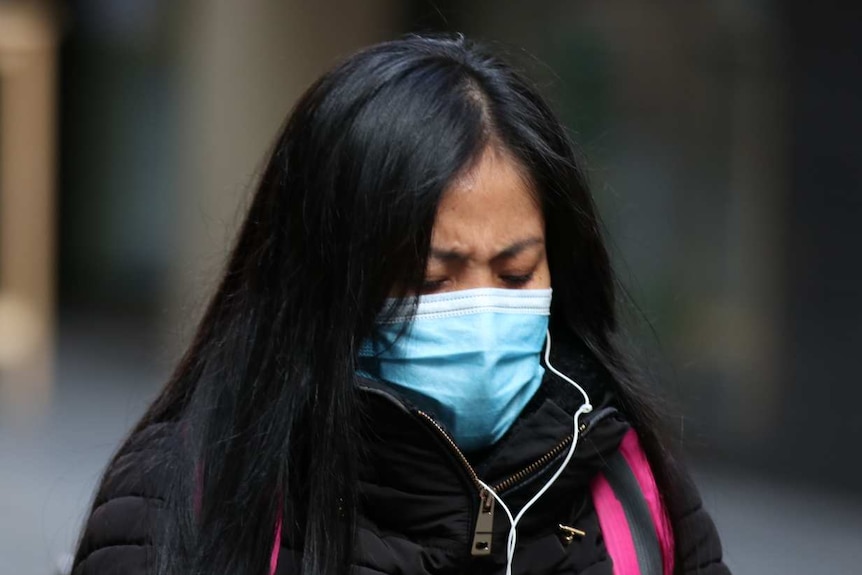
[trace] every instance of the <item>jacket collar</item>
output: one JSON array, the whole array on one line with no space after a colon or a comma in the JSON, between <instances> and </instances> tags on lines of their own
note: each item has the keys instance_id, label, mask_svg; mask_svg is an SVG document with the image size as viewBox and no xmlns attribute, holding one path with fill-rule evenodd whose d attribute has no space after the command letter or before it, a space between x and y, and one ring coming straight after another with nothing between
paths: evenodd
<instances>
[{"instance_id":1,"label":"jacket collar","mask_svg":"<svg viewBox=\"0 0 862 575\"><path fill-rule=\"evenodd\" d=\"M504 492L529 494L535 490L529 486L558 466L553 464L565 455L567 448L556 450L573 434L573 415L582 402L582 395L568 383L546 370L542 385L506 435L492 447L481 452L466 454L470 465L486 484L505 486ZM391 470L390 480L401 477L405 483L397 488L412 491L420 474L430 472L429 464L437 470L432 474L437 480L475 488L463 463L435 426L419 416L417 409L395 389L382 382L360 378L356 385L367 396L366 411L370 443L366 459L377 469ZM555 338L551 360L553 365L583 386L591 399L595 410L582 418L579 446L560 482L574 486L585 486L602 464L603 457L616 450L628 426L616 410L609 382L610 376L581 342ZM536 467L532 473L520 473L532 466Z\"/></svg>"}]
</instances>

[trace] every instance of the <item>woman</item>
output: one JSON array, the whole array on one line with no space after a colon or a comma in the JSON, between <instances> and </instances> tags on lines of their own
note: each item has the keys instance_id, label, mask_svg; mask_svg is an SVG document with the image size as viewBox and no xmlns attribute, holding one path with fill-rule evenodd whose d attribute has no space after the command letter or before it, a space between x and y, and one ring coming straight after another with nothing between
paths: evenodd
<instances>
[{"instance_id":1,"label":"woman","mask_svg":"<svg viewBox=\"0 0 862 575\"><path fill-rule=\"evenodd\" d=\"M353 56L317 81L298 102L274 147L223 277L192 342L171 379L107 467L72 568L75 575L118 573L284 574L557 573L726 573L716 532L695 491L665 449L652 399L633 379L616 344L615 287L593 203L563 127L535 91L509 67L462 38L409 38L375 46Z\"/></svg>"}]
</instances>

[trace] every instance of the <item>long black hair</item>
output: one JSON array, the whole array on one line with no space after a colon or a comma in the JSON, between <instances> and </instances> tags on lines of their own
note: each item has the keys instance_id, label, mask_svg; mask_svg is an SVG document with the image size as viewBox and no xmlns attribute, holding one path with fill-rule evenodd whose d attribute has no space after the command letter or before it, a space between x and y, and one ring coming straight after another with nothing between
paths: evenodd
<instances>
[{"instance_id":1,"label":"long black hair","mask_svg":"<svg viewBox=\"0 0 862 575\"><path fill-rule=\"evenodd\" d=\"M526 171L544 209L548 255L553 288L552 330L580 338L612 374L617 397L638 432L666 495L669 465L658 434L659 422L648 395L633 380L615 343L617 324L615 283L593 201L565 128L528 82L512 68L463 37L410 37L373 46L352 56L315 82L296 104L274 146L224 272L192 342L164 389L135 428L140 430L159 422L181 422L183 453L170 464L174 488L158 552L161 573L266 574L278 519L302 553L303 574L312 575L346 574L352 552L357 502L355 458L363 445L354 386L358 344L369 335L387 295L413 292L422 282L436 210L442 194L455 177L471 167L489 144L504 148Z\"/></svg>"}]
</instances>

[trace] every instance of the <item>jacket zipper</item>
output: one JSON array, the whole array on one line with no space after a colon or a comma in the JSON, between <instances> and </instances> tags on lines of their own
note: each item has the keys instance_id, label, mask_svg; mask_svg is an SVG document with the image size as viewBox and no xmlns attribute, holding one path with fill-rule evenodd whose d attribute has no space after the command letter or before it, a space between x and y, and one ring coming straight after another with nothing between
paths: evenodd
<instances>
[{"instance_id":1,"label":"jacket zipper","mask_svg":"<svg viewBox=\"0 0 862 575\"><path fill-rule=\"evenodd\" d=\"M467 471L472 481L480 493L484 490L479 479L478 475L463 453L448 433L430 415L420 410L416 412L423 418L429 422L446 441L463 466Z\"/></svg>"},{"instance_id":2,"label":"jacket zipper","mask_svg":"<svg viewBox=\"0 0 862 575\"><path fill-rule=\"evenodd\" d=\"M447 443L470 477L479 494L480 504L475 526L471 552L473 556L489 555L491 551L495 505L495 498L487 493L476 472L463 453L448 433L426 412L419 410L417 414L430 423L437 432ZM574 434L569 434L549 451L526 467L492 486L493 491L498 494L510 489L546 465L562 452L572 442ZM589 423L584 422L579 424L579 433L583 434L591 428L598 421L615 412L614 408L605 408L596 413Z\"/></svg>"},{"instance_id":3,"label":"jacket zipper","mask_svg":"<svg viewBox=\"0 0 862 575\"><path fill-rule=\"evenodd\" d=\"M420 409L417 414L429 422L438 433L446 442L469 475L479 494L480 502L471 544L471 556L484 556L490 554L493 536L493 528L495 504L495 500L485 489L482 485L478 475L463 453L448 433L429 415Z\"/></svg>"},{"instance_id":4,"label":"jacket zipper","mask_svg":"<svg viewBox=\"0 0 862 575\"><path fill-rule=\"evenodd\" d=\"M502 481L491 487L498 493L504 492L534 473L543 467L563 451L565 447L569 445L573 439L574 435L570 434L541 457L523 469L511 475ZM583 423L578 427L581 433L587 428Z\"/></svg>"}]
</instances>

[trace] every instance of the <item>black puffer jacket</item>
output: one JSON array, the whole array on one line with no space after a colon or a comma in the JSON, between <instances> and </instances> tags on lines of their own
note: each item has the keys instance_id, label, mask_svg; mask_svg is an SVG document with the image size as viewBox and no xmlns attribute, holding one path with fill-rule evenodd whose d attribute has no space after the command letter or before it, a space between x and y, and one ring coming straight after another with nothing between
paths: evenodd
<instances>
[{"instance_id":1,"label":"black puffer jacket","mask_svg":"<svg viewBox=\"0 0 862 575\"><path fill-rule=\"evenodd\" d=\"M581 398L570 385L547 375L541 387L507 435L486 453L474 454L466 462L435 423L380 384L366 380L359 381L366 413L373 424L368 453L360 468L361 509L355 562L357 574L419 575L424 574L496 574L505 572L508 522L503 513L495 513L490 553L479 557L471 554L481 497L473 473L495 488L515 514L547 480L562 461L572 429L572 415ZM571 463L550 490L526 513L519 526L513 573L605 575L614 574L590 494L590 481L618 447L629 427L603 381L607 377L584 350L569 345L553 363L578 381L590 394L595 410L583 418L585 426ZM177 424L153 425L133 437L108 473L86 527L83 541L73 568L73 575L143 574L150 572L152 536L163 512L166 469L144 469L142 462L177 445L179 436ZM726 575L717 533L692 483L683 480L678 487L676 508L668 510L677 526L678 571L690 575ZM300 559L289 532L283 533L276 575L296 574ZM560 525L581 530L586 535L572 538Z\"/></svg>"}]
</instances>

